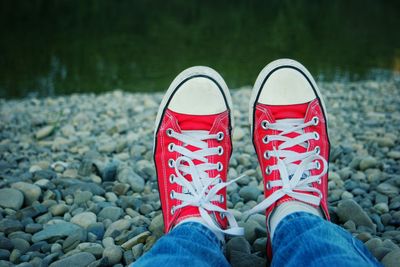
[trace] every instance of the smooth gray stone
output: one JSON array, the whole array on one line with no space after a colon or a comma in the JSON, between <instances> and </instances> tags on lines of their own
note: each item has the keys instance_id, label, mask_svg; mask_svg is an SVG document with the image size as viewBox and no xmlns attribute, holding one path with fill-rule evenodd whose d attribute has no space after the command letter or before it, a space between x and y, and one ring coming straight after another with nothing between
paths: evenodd
<instances>
[{"instance_id":1,"label":"smooth gray stone","mask_svg":"<svg viewBox=\"0 0 400 267\"><path fill-rule=\"evenodd\" d=\"M85 267L96 260L94 256L92 254L85 252L81 252L65 258L57 261L49 265L49 267Z\"/></svg>"},{"instance_id":2,"label":"smooth gray stone","mask_svg":"<svg viewBox=\"0 0 400 267\"><path fill-rule=\"evenodd\" d=\"M9 234L18 231L23 230L23 226L21 222L17 220L7 219L2 219L0 222L0 232L3 232L8 235Z\"/></svg>"},{"instance_id":3,"label":"smooth gray stone","mask_svg":"<svg viewBox=\"0 0 400 267\"><path fill-rule=\"evenodd\" d=\"M336 212L338 216L340 221L343 223L349 220L352 220L356 225L357 226L364 226L370 229L374 232L376 231L376 227L373 223L371 219L368 215L361 207L361 206L352 199L347 199L349 200L344 200L340 202L339 201L338 207Z\"/></svg>"},{"instance_id":4,"label":"smooth gray stone","mask_svg":"<svg viewBox=\"0 0 400 267\"><path fill-rule=\"evenodd\" d=\"M74 224L66 222L62 222L64 223L60 223L48 226L41 231L37 233L32 236L32 242L36 242L49 239L54 237L61 238L68 236L74 232L82 229L78 226Z\"/></svg>"},{"instance_id":5,"label":"smooth gray stone","mask_svg":"<svg viewBox=\"0 0 400 267\"><path fill-rule=\"evenodd\" d=\"M122 183L129 184L134 192L142 192L144 188L145 182L143 178L136 173L130 168L129 167L125 167L120 170L118 170L117 179Z\"/></svg>"},{"instance_id":6,"label":"smooth gray stone","mask_svg":"<svg viewBox=\"0 0 400 267\"><path fill-rule=\"evenodd\" d=\"M5 249L0 249L0 260L9 260L10 255L10 251Z\"/></svg>"},{"instance_id":7,"label":"smooth gray stone","mask_svg":"<svg viewBox=\"0 0 400 267\"><path fill-rule=\"evenodd\" d=\"M0 237L0 249L3 249L11 251L14 247L13 243L8 238L1 236Z\"/></svg>"},{"instance_id":8,"label":"smooth gray stone","mask_svg":"<svg viewBox=\"0 0 400 267\"><path fill-rule=\"evenodd\" d=\"M245 201L253 200L256 201L261 192L260 191L257 187L251 186L244 186L239 190L239 194L244 200Z\"/></svg>"},{"instance_id":9,"label":"smooth gray stone","mask_svg":"<svg viewBox=\"0 0 400 267\"><path fill-rule=\"evenodd\" d=\"M38 200L41 195L42 192L39 186L32 184L24 182L19 182L12 184L12 188L20 190L23 193L24 197L24 203L27 205L31 205L34 201Z\"/></svg>"},{"instance_id":10,"label":"smooth gray stone","mask_svg":"<svg viewBox=\"0 0 400 267\"><path fill-rule=\"evenodd\" d=\"M105 232L104 224L100 222L96 222L98 223L94 223L88 226L87 231L94 234L96 236L98 240L102 240Z\"/></svg>"},{"instance_id":11,"label":"smooth gray stone","mask_svg":"<svg viewBox=\"0 0 400 267\"><path fill-rule=\"evenodd\" d=\"M19 190L11 188L2 188L4 189L0 189L0 207L6 208L10 208L15 210L19 210L21 208L24 201L24 196Z\"/></svg>"},{"instance_id":12,"label":"smooth gray stone","mask_svg":"<svg viewBox=\"0 0 400 267\"><path fill-rule=\"evenodd\" d=\"M397 267L399 266L400 258L400 249L395 249L397 250L394 250L385 255L382 260L382 264L386 267Z\"/></svg>"},{"instance_id":13,"label":"smooth gray stone","mask_svg":"<svg viewBox=\"0 0 400 267\"><path fill-rule=\"evenodd\" d=\"M14 264L8 261L4 260L0 260L0 266L3 267L10 267L14 266Z\"/></svg>"},{"instance_id":14,"label":"smooth gray stone","mask_svg":"<svg viewBox=\"0 0 400 267\"><path fill-rule=\"evenodd\" d=\"M382 183L378 185L376 189L377 191L390 197L396 197L399 193L399 188L388 183Z\"/></svg>"},{"instance_id":15,"label":"smooth gray stone","mask_svg":"<svg viewBox=\"0 0 400 267\"><path fill-rule=\"evenodd\" d=\"M234 237L228 241L226 245L226 253L228 258L230 258L232 251L238 251L243 252L247 254L250 254L251 252L251 247L248 241L243 237Z\"/></svg>"},{"instance_id":16,"label":"smooth gray stone","mask_svg":"<svg viewBox=\"0 0 400 267\"><path fill-rule=\"evenodd\" d=\"M114 222L115 221L119 219L123 214L123 210L121 208L117 207L109 206L111 207L106 207L101 210L98 214L98 218L107 219L109 219Z\"/></svg>"},{"instance_id":17,"label":"smooth gray stone","mask_svg":"<svg viewBox=\"0 0 400 267\"><path fill-rule=\"evenodd\" d=\"M255 267L262 267L266 266L266 259L257 256L252 254L248 254L240 251L232 251L230 259L230 264L231 262L232 267L250 267L248 266Z\"/></svg>"},{"instance_id":18,"label":"smooth gray stone","mask_svg":"<svg viewBox=\"0 0 400 267\"><path fill-rule=\"evenodd\" d=\"M57 177L57 175L54 171L50 170L39 170L34 173L34 177L33 178L35 181L43 179L47 180L51 180Z\"/></svg>"},{"instance_id":19,"label":"smooth gray stone","mask_svg":"<svg viewBox=\"0 0 400 267\"><path fill-rule=\"evenodd\" d=\"M109 264L113 265L118 263L121 261L122 255L122 251L120 247L116 246L108 246L110 247L106 247L103 252L103 257L107 258L109 262Z\"/></svg>"},{"instance_id":20,"label":"smooth gray stone","mask_svg":"<svg viewBox=\"0 0 400 267\"><path fill-rule=\"evenodd\" d=\"M19 238L13 238L15 239L11 239L11 241L13 244L15 249L18 249L23 254L29 249L30 245L26 240Z\"/></svg>"}]
</instances>

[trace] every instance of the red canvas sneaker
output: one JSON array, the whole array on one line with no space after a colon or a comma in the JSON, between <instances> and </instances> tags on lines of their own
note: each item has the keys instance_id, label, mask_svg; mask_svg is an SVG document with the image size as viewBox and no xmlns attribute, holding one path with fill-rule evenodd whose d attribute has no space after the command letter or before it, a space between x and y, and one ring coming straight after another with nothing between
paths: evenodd
<instances>
[{"instance_id":1,"label":"red canvas sneaker","mask_svg":"<svg viewBox=\"0 0 400 267\"><path fill-rule=\"evenodd\" d=\"M320 214L329 220L327 200L327 181L328 159L330 146L328 138L326 113L324 104L317 86L313 78L304 66L294 60L280 59L269 64L261 71L254 85L250 102L250 118L253 142L263 174L265 199L247 213L250 214L266 210L267 226L269 235L267 248L268 256L272 257L270 220L275 208L284 202L295 201L311 205Z\"/></svg>"},{"instance_id":2,"label":"red canvas sneaker","mask_svg":"<svg viewBox=\"0 0 400 267\"><path fill-rule=\"evenodd\" d=\"M154 159L157 173L159 190L166 233L179 223L185 220L196 218L215 232L236 235L242 234L243 230L238 225L232 214L226 210L226 186L233 182L227 183L227 169L232 150L231 135L233 120L231 112L232 103L228 88L221 76L211 68L205 67L192 67L179 74L171 84L162 101L156 119L154 142Z\"/></svg>"}]
</instances>

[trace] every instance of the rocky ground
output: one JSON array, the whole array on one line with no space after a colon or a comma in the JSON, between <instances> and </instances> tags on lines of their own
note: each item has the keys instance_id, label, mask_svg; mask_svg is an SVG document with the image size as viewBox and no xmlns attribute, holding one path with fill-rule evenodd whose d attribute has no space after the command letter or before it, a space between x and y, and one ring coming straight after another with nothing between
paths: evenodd
<instances>
[{"instance_id":1,"label":"rocky ground","mask_svg":"<svg viewBox=\"0 0 400 267\"><path fill-rule=\"evenodd\" d=\"M53 98L0 101L0 266L123 266L133 262L150 249L162 233L162 221L155 172L152 160L152 139L154 119L163 94L134 94L117 92L99 95L87 94ZM382 82L328 83L320 85L328 108L329 127L332 146L329 177L329 202L332 221L342 226L363 242L372 253L386 266L397 266L400 261L400 138L400 79ZM248 111L249 87L232 91L235 108L236 130L234 134L234 152L230 162L229 179L244 173L245 177L228 188L228 204L239 221L243 212L263 199L261 174L249 135ZM266 232L264 215L256 214L245 223L245 238L234 238L227 242L226 254L233 266L261 266L266 264L265 256Z\"/></svg>"}]
</instances>

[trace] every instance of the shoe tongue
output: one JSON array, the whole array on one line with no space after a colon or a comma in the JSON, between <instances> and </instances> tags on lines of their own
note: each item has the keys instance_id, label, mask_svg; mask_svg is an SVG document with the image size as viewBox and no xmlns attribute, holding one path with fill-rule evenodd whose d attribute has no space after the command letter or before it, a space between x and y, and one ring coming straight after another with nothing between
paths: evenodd
<instances>
[{"instance_id":1,"label":"shoe tongue","mask_svg":"<svg viewBox=\"0 0 400 267\"><path fill-rule=\"evenodd\" d=\"M268 108L272 114L275 119L275 120L290 119L304 119L309 105L309 103L304 103L302 104L284 105L278 106L272 105L268 106ZM307 151L307 147L306 149L305 147L298 145L291 147L287 149L293 151L300 153L303 153ZM294 138L296 137L300 134L298 133L293 132L286 135L287 137ZM306 177L310 174L307 172L302 175ZM294 163L294 164L298 164L301 162L299 161L295 162ZM278 146L279 145L283 142L278 142Z\"/></svg>"},{"instance_id":2,"label":"shoe tongue","mask_svg":"<svg viewBox=\"0 0 400 267\"><path fill-rule=\"evenodd\" d=\"M180 127L182 131L202 130L206 131L210 131L213 125L215 120L220 114L206 115L192 115L179 113L169 110L177 119Z\"/></svg>"},{"instance_id":3,"label":"shoe tongue","mask_svg":"<svg viewBox=\"0 0 400 267\"><path fill-rule=\"evenodd\" d=\"M302 103L304 104L283 105L269 105L268 108L271 112L275 120L286 119L293 119L304 118L308 108L309 103Z\"/></svg>"}]
</instances>

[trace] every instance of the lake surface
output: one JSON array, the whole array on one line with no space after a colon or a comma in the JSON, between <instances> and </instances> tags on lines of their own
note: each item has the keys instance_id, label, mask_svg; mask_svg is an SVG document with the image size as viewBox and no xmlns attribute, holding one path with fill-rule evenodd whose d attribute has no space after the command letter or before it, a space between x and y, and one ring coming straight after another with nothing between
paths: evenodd
<instances>
[{"instance_id":1,"label":"lake surface","mask_svg":"<svg viewBox=\"0 0 400 267\"><path fill-rule=\"evenodd\" d=\"M50 0L14 1L0 0L0 97L7 98L69 94L79 92L102 92L117 89L140 92L165 90L174 77L183 69L193 65L208 65L221 73L230 88L252 85L258 73L268 62L281 57L289 57L301 61L320 81L339 80L382 79L400 71L400 1L353 0L321 1L304 0L294 1L184 0L160 1L138 0L134 1L120 0L116 1L90 0Z\"/></svg>"}]
</instances>

